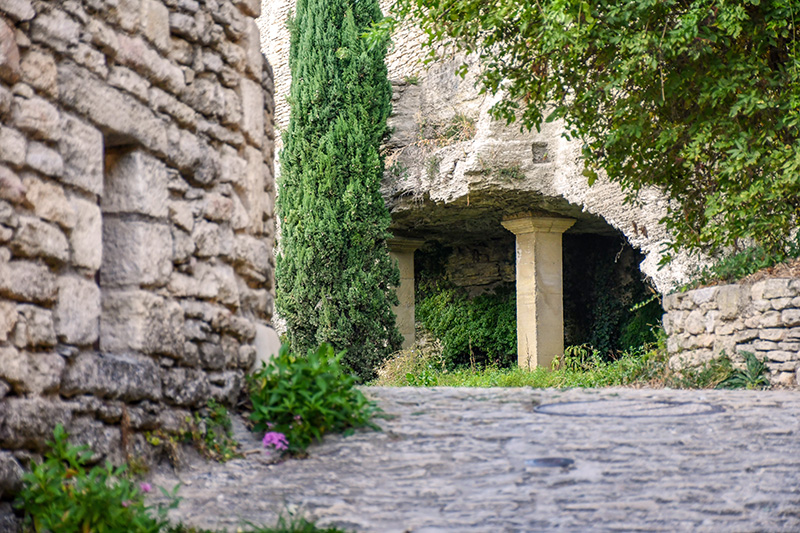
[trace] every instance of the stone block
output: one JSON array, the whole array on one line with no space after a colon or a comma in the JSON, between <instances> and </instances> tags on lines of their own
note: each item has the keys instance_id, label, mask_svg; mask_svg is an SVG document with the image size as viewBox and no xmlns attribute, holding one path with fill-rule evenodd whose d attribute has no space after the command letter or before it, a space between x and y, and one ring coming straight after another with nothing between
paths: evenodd
<instances>
[{"instance_id":1,"label":"stone block","mask_svg":"<svg viewBox=\"0 0 800 533\"><path fill-rule=\"evenodd\" d=\"M716 336L713 342L713 352L716 354L724 353L730 355L736 353L736 342L732 336Z\"/></svg>"},{"instance_id":2,"label":"stone block","mask_svg":"<svg viewBox=\"0 0 800 533\"><path fill-rule=\"evenodd\" d=\"M141 5L141 24L145 37L162 52L168 52L170 45L170 38L169 11L165 5L159 0L142 0Z\"/></svg>"},{"instance_id":3,"label":"stone block","mask_svg":"<svg viewBox=\"0 0 800 533\"><path fill-rule=\"evenodd\" d=\"M237 271L240 275L251 281L258 283L267 289L271 288L272 283L269 275L271 270L269 260L272 252L263 240L247 235L240 234L235 237L235 245L234 258Z\"/></svg>"},{"instance_id":4,"label":"stone block","mask_svg":"<svg viewBox=\"0 0 800 533\"><path fill-rule=\"evenodd\" d=\"M15 303L7 301L0 301L0 342L7 342L12 331L13 331L18 319L17 307Z\"/></svg>"},{"instance_id":5,"label":"stone block","mask_svg":"<svg viewBox=\"0 0 800 533\"><path fill-rule=\"evenodd\" d=\"M768 356L771 361L781 362L785 362L796 361L800 360L800 355L797 351L777 350L773 350L769 352Z\"/></svg>"},{"instance_id":6,"label":"stone block","mask_svg":"<svg viewBox=\"0 0 800 533\"><path fill-rule=\"evenodd\" d=\"M766 328L758 331L758 337L763 340L772 341L780 341L784 339L786 335L786 330L783 328Z\"/></svg>"},{"instance_id":7,"label":"stone block","mask_svg":"<svg viewBox=\"0 0 800 533\"><path fill-rule=\"evenodd\" d=\"M105 131L107 144L122 143L134 139L158 155L165 155L167 151L167 143L166 126L149 108L131 96L109 86L88 71L74 64L64 62L58 65L59 98L63 104L74 109L78 113L87 117Z\"/></svg>"},{"instance_id":8,"label":"stone block","mask_svg":"<svg viewBox=\"0 0 800 533\"><path fill-rule=\"evenodd\" d=\"M226 366L226 355L219 343L211 342L201 342L199 345L199 360L203 368L215 370L220 370Z\"/></svg>"},{"instance_id":9,"label":"stone block","mask_svg":"<svg viewBox=\"0 0 800 533\"><path fill-rule=\"evenodd\" d=\"M98 339L101 302L100 290L94 281L74 276L63 276L58 279L58 299L54 312L56 333L59 341L67 344L83 346L92 344Z\"/></svg>"},{"instance_id":10,"label":"stone block","mask_svg":"<svg viewBox=\"0 0 800 533\"><path fill-rule=\"evenodd\" d=\"M72 257L72 261L75 266L86 268L93 272L97 271L101 267L103 250L102 231L102 217L100 207L96 204L73 194L68 200L76 215L76 223L70 234L69 240Z\"/></svg>"},{"instance_id":11,"label":"stone block","mask_svg":"<svg viewBox=\"0 0 800 533\"><path fill-rule=\"evenodd\" d=\"M164 372L162 383L165 400L170 404L186 407L198 407L204 405L207 401L209 397L209 385L205 373L200 370L183 368L169 370Z\"/></svg>"},{"instance_id":12,"label":"stone block","mask_svg":"<svg viewBox=\"0 0 800 533\"><path fill-rule=\"evenodd\" d=\"M66 53L69 47L75 43L79 42L81 25L63 11L56 9L49 9L39 13L32 21L30 36L32 40L50 47L61 53Z\"/></svg>"},{"instance_id":13,"label":"stone block","mask_svg":"<svg viewBox=\"0 0 800 533\"><path fill-rule=\"evenodd\" d=\"M53 316L51 311L34 305L18 305L17 309L18 315L18 319L14 333L14 344L20 348L50 348L54 347L56 343L56 339Z\"/></svg>"},{"instance_id":14,"label":"stone block","mask_svg":"<svg viewBox=\"0 0 800 533\"><path fill-rule=\"evenodd\" d=\"M104 192L101 206L103 213L131 213L147 215L156 218L166 218L168 214L168 176L165 165L159 160L140 150L109 151L106 157L106 177L104 181Z\"/></svg>"},{"instance_id":15,"label":"stone block","mask_svg":"<svg viewBox=\"0 0 800 533\"><path fill-rule=\"evenodd\" d=\"M55 60L51 54L45 53L39 50L30 50L22 56L20 67L23 80L36 89L49 96L53 97L57 97L57 72Z\"/></svg>"},{"instance_id":16,"label":"stone block","mask_svg":"<svg viewBox=\"0 0 800 533\"><path fill-rule=\"evenodd\" d=\"M790 287L791 279L785 279L779 278L777 279L770 279L759 281L752 285L751 292L754 299L770 299L790 297L794 297L795 295Z\"/></svg>"},{"instance_id":17,"label":"stone block","mask_svg":"<svg viewBox=\"0 0 800 533\"><path fill-rule=\"evenodd\" d=\"M795 328L787 329L786 334L785 340L789 341L794 340L800 340L800 327L793 327Z\"/></svg>"},{"instance_id":18,"label":"stone block","mask_svg":"<svg viewBox=\"0 0 800 533\"><path fill-rule=\"evenodd\" d=\"M100 349L105 352L121 353L131 351L163 355L180 358L184 345L184 315L181 306L177 303L148 292L139 290L119 291L104 290L102 294L102 311L100 325Z\"/></svg>"},{"instance_id":19,"label":"stone block","mask_svg":"<svg viewBox=\"0 0 800 533\"><path fill-rule=\"evenodd\" d=\"M197 114L193 109L166 92L156 87L152 87L148 93L148 97L151 107L157 111L166 113L176 120L178 124L182 127L190 129L195 129L197 122Z\"/></svg>"},{"instance_id":20,"label":"stone block","mask_svg":"<svg viewBox=\"0 0 800 533\"><path fill-rule=\"evenodd\" d=\"M16 460L11 453L0 451L0 501L15 495L22 489L23 485L22 478L24 471L21 466ZM0 527L0 530L5 530Z\"/></svg>"},{"instance_id":21,"label":"stone block","mask_svg":"<svg viewBox=\"0 0 800 533\"><path fill-rule=\"evenodd\" d=\"M15 204L20 204L24 202L27 191L23 183L20 179L18 175L3 165L0 165L0 199L9 201Z\"/></svg>"},{"instance_id":22,"label":"stone block","mask_svg":"<svg viewBox=\"0 0 800 533\"><path fill-rule=\"evenodd\" d=\"M195 255L202 258L218 256L221 251L221 234L219 225L203 220L199 220L195 225L192 235L192 239L196 245L196 250Z\"/></svg>"},{"instance_id":23,"label":"stone block","mask_svg":"<svg viewBox=\"0 0 800 533\"><path fill-rule=\"evenodd\" d=\"M47 304L54 301L57 293L55 277L46 266L37 263L26 261L18 261L4 262L0 261L0 295L15 300Z\"/></svg>"},{"instance_id":24,"label":"stone block","mask_svg":"<svg viewBox=\"0 0 800 533\"><path fill-rule=\"evenodd\" d=\"M57 226L43 221L37 217L27 216L19 216L19 226L11 243L11 248L15 255L30 258L40 258L61 264L69 260L69 246L65 235Z\"/></svg>"},{"instance_id":25,"label":"stone block","mask_svg":"<svg viewBox=\"0 0 800 533\"><path fill-rule=\"evenodd\" d=\"M781 320L784 326L791 327L795 326L800 325L800 309L787 309L780 312Z\"/></svg>"},{"instance_id":26,"label":"stone block","mask_svg":"<svg viewBox=\"0 0 800 533\"><path fill-rule=\"evenodd\" d=\"M192 232L194 225L194 211L190 203L183 201L170 201L168 206L169 218L176 226L188 232Z\"/></svg>"},{"instance_id":27,"label":"stone block","mask_svg":"<svg viewBox=\"0 0 800 533\"><path fill-rule=\"evenodd\" d=\"M161 372L157 364L149 357L131 354L126 355L96 354L85 351L71 361L64 374L60 392L67 397L82 394L91 394L103 398L119 399L125 401L137 401L148 399L156 401L161 399Z\"/></svg>"},{"instance_id":28,"label":"stone block","mask_svg":"<svg viewBox=\"0 0 800 533\"><path fill-rule=\"evenodd\" d=\"M53 177L60 177L63 173L63 160L60 154L43 143L37 142L29 142L26 155L26 164L31 168L45 175Z\"/></svg>"},{"instance_id":29,"label":"stone block","mask_svg":"<svg viewBox=\"0 0 800 533\"><path fill-rule=\"evenodd\" d=\"M25 197L28 204L32 206L35 214L45 220L56 223L64 229L73 229L78 221L74 206L69 203L62 187L50 182L41 180L32 175L24 176L23 183L26 189Z\"/></svg>"},{"instance_id":30,"label":"stone block","mask_svg":"<svg viewBox=\"0 0 800 533\"><path fill-rule=\"evenodd\" d=\"M768 351L777 350L779 347L777 342L767 341L758 339L752 342L753 349L760 351Z\"/></svg>"},{"instance_id":31,"label":"stone block","mask_svg":"<svg viewBox=\"0 0 800 533\"><path fill-rule=\"evenodd\" d=\"M694 310L686 317L685 328L687 332L693 335L698 335L706 331L706 320L703 312L699 310Z\"/></svg>"},{"instance_id":32,"label":"stone block","mask_svg":"<svg viewBox=\"0 0 800 533\"><path fill-rule=\"evenodd\" d=\"M104 143L102 133L95 128L70 115L62 114L60 127L62 134L58 142L58 148L64 160L64 167L62 181L92 194L103 195L104 151Z\"/></svg>"},{"instance_id":33,"label":"stone block","mask_svg":"<svg viewBox=\"0 0 800 533\"><path fill-rule=\"evenodd\" d=\"M777 372L794 372L800 365L797 361L783 362L776 362L768 361L766 366L768 367L770 371Z\"/></svg>"},{"instance_id":34,"label":"stone block","mask_svg":"<svg viewBox=\"0 0 800 533\"><path fill-rule=\"evenodd\" d=\"M125 460L124 454L121 445L121 428L106 425L92 417L75 417L67 428L70 437L69 442L74 446L88 446L93 453L92 461L108 460L114 463L119 463Z\"/></svg>"},{"instance_id":35,"label":"stone block","mask_svg":"<svg viewBox=\"0 0 800 533\"><path fill-rule=\"evenodd\" d=\"M800 342L788 342L782 341L784 342L779 342L779 349L789 351L795 352L800 351Z\"/></svg>"},{"instance_id":36,"label":"stone block","mask_svg":"<svg viewBox=\"0 0 800 533\"><path fill-rule=\"evenodd\" d=\"M118 47L116 51L116 59L119 63L135 70L152 82L165 88L175 94L179 94L186 87L183 70L160 55L149 47L141 37L131 37L121 34L117 36Z\"/></svg>"},{"instance_id":37,"label":"stone block","mask_svg":"<svg viewBox=\"0 0 800 533\"><path fill-rule=\"evenodd\" d=\"M250 220L249 233L260 234L264 231L263 216L267 208L267 196L264 192L265 188L265 166L260 152L254 148L248 146L244 149L247 163L246 171L241 181L235 184L241 200L247 211Z\"/></svg>"},{"instance_id":38,"label":"stone block","mask_svg":"<svg viewBox=\"0 0 800 533\"><path fill-rule=\"evenodd\" d=\"M150 83L132 70L122 66L113 66L109 72L108 81L109 85L128 92L132 94L141 100L147 103L149 95Z\"/></svg>"},{"instance_id":39,"label":"stone block","mask_svg":"<svg viewBox=\"0 0 800 533\"><path fill-rule=\"evenodd\" d=\"M197 77L193 83L187 86L182 98L191 107L209 117L218 118L224 116L224 108L225 96L223 88L213 75L207 75L205 76Z\"/></svg>"},{"instance_id":40,"label":"stone block","mask_svg":"<svg viewBox=\"0 0 800 533\"><path fill-rule=\"evenodd\" d=\"M770 300L771 308L777 310L782 310L787 308L792 307L792 298L786 297L788 298L778 298Z\"/></svg>"},{"instance_id":41,"label":"stone block","mask_svg":"<svg viewBox=\"0 0 800 533\"><path fill-rule=\"evenodd\" d=\"M260 0L233 0L233 4L237 6L245 15L255 18L259 17L261 14L261 4Z\"/></svg>"},{"instance_id":42,"label":"stone block","mask_svg":"<svg viewBox=\"0 0 800 533\"><path fill-rule=\"evenodd\" d=\"M4 81L10 85L15 83L19 78L21 73L20 66L20 55L13 27L8 24L4 19L0 17L0 80Z\"/></svg>"},{"instance_id":43,"label":"stone block","mask_svg":"<svg viewBox=\"0 0 800 533\"><path fill-rule=\"evenodd\" d=\"M732 319L739 315L742 308L748 304L749 300L749 294L737 285L726 285L717 287L716 299L721 318L726 319Z\"/></svg>"},{"instance_id":44,"label":"stone block","mask_svg":"<svg viewBox=\"0 0 800 533\"><path fill-rule=\"evenodd\" d=\"M46 447L46 442L52 440L52 430L58 423L66 427L71 419L71 405L57 400L35 397L37 398L9 398L4 400L4 408L0 410L0 447L7 449L28 449L34 451L44 451Z\"/></svg>"},{"instance_id":45,"label":"stone block","mask_svg":"<svg viewBox=\"0 0 800 533\"><path fill-rule=\"evenodd\" d=\"M781 312L775 311L769 311L760 316L759 325L762 328L771 328L778 327L782 326L782 316Z\"/></svg>"},{"instance_id":46,"label":"stone block","mask_svg":"<svg viewBox=\"0 0 800 533\"><path fill-rule=\"evenodd\" d=\"M19 395L39 395L58 390L61 380L61 375L65 365L63 358L57 354L44 352L34 353L18 350L10 347L0 347L0 358L4 362L0 367L0 377L10 384L14 391Z\"/></svg>"},{"instance_id":47,"label":"stone block","mask_svg":"<svg viewBox=\"0 0 800 533\"><path fill-rule=\"evenodd\" d=\"M243 371L238 370L225 371L227 372L212 373L207 376L210 383L210 395L215 400L226 405L233 405L237 401L245 383Z\"/></svg>"},{"instance_id":48,"label":"stone block","mask_svg":"<svg viewBox=\"0 0 800 533\"><path fill-rule=\"evenodd\" d=\"M241 42L245 50L247 72L257 79L261 79L262 72L265 61L261 51L260 38L260 32L254 20L248 19L245 23L245 31L244 36Z\"/></svg>"},{"instance_id":49,"label":"stone block","mask_svg":"<svg viewBox=\"0 0 800 533\"><path fill-rule=\"evenodd\" d=\"M165 285L172 271L172 237L169 225L135 220L124 220L106 216L103 222L103 253L100 277L102 285Z\"/></svg>"},{"instance_id":50,"label":"stone block","mask_svg":"<svg viewBox=\"0 0 800 533\"><path fill-rule=\"evenodd\" d=\"M32 19L36 14L33 8L31 0L3 0L2 4L0 4L0 11L4 12L16 21L26 21Z\"/></svg>"},{"instance_id":51,"label":"stone block","mask_svg":"<svg viewBox=\"0 0 800 533\"><path fill-rule=\"evenodd\" d=\"M244 78L240 81L239 94L242 105L242 120L241 129L248 141L256 147L261 148L263 143L264 133L264 94L262 88L256 83L248 79Z\"/></svg>"},{"instance_id":52,"label":"stone block","mask_svg":"<svg viewBox=\"0 0 800 533\"><path fill-rule=\"evenodd\" d=\"M191 235L183 231L176 227L171 228L173 246L172 251L172 260L174 264L183 264L190 260L196 249L196 245Z\"/></svg>"},{"instance_id":53,"label":"stone block","mask_svg":"<svg viewBox=\"0 0 800 533\"><path fill-rule=\"evenodd\" d=\"M212 300L234 308L239 307L239 291L236 281L236 277L231 266L223 263L213 264L199 261L195 268L194 276L189 276L175 272L171 276L168 288L174 296L184 298L194 298Z\"/></svg>"},{"instance_id":54,"label":"stone block","mask_svg":"<svg viewBox=\"0 0 800 533\"><path fill-rule=\"evenodd\" d=\"M237 93L231 89L222 89L225 96L224 103L224 110L221 119L221 123L226 126L238 126L242 119L242 108Z\"/></svg>"},{"instance_id":55,"label":"stone block","mask_svg":"<svg viewBox=\"0 0 800 533\"><path fill-rule=\"evenodd\" d=\"M0 160L8 163L13 166L18 167L23 166L27 152L27 142L24 136L19 132L13 129L0 125Z\"/></svg>"},{"instance_id":56,"label":"stone block","mask_svg":"<svg viewBox=\"0 0 800 533\"><path fill-rule=\"evenodd\" d=\"M56 140L60 137L59 127L61 118L57 109L47 101L38 97L29 98L15 97L12 109L12 123L18 129L37 139Z\"/></svg>"}]
</instances>

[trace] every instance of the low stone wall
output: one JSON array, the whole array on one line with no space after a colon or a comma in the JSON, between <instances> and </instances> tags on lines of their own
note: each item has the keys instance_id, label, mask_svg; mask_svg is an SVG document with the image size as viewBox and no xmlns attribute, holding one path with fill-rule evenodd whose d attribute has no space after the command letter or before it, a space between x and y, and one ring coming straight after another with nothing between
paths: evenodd
<instances>
[{"instance_id":1,"label":"low stone wall","mask_svg":"<svg viewBox=\"0 0 800 533\"><path fill-rule=\"evenodd\" d=\"M231 404L241 392L245 372L254 361L256 330L271 319L273 303L273 155L274 151L272 71L261 54L256 18L260 12L260 0L75 0L4 0L0 2L0 500L7 499L18 489L21 464L42 451L57 422L66 426L75 442L89 444L100 456L119 460L127 454L146 456L153 451L141 434L158 428L176 430L190 412L213 398Z\"/></svg>"},{"instance_id":2,"label":"low stone wall","mask_svg":"<svg viewBox=\"0 0 800 533\"><path fill-rule=\"evenodd\" d=\"M671 355L669 364L674 368L697 365L716 357L723 351L735 360L741 360L741 352L750 352L761 358L766 358L772 384L795 385L800 383L800 279L769 279L746 285L724 285L672 294L664 298L664 327L668 336L668 350Z\"/></svg>"}]
</instances>

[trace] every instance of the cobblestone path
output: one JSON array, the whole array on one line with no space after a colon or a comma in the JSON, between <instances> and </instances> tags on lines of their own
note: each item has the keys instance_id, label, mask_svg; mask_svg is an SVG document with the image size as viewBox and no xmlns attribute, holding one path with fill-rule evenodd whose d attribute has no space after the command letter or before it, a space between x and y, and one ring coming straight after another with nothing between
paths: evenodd
<instances>
[{"instance_id":1,"label":"cobblestone path","mask_svg":"<svg viewBox=\"0 0 800 533\"><path fill-rule=\"evenodd\" d=\"M698 391L608 389L587 390L373 388L366 390L393 419L381 422L384 432L363 432L347 438L329 436L322 445L311 447L309 458L268 465L258 453L223 465L194 463L176 474L166 471L152 475L154 483L170 487L179 479L186 483L179 493L185 498L174 517L196 526L234 530L245 521L271 525L282 510L300 510L323 525L335 525L357 531L391 532L476 531L702 531L713 532L800 531L800 391ZM259 442L239 428L246 447L257 448Z\"/></svg>"}]
</instances>

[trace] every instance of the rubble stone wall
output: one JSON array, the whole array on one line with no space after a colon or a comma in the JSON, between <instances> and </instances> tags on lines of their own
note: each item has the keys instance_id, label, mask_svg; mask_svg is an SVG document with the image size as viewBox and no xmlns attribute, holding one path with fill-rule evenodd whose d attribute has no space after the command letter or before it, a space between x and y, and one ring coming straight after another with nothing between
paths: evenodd
<instances>
[{"instance_id":1,"label":"rubble stone wall","mask_svg":"<svg viewBox=\"0 0 800 533\"><path fill-rule=\"evenodd\" d=\"M100 455L119 460L126 454L145 455L152 452L141 433L159 428L175 431L191 410L203 406L211 398L230 404L237 398L255 355L256 326L271 321L273 305L274 151L272 70L262 55L256 22L261 10L260 0L0 0L0 501L18 491L21 465L41 451L57 423L65 425L76 442L89 444Z\"/></svg>"},{"instance_id":2,"label":"rubble stone wall","mask_svg":"<svg viewBox=\"0 0 800 533\"><path fill-rule=\"evenodd\" d=\"M664 298L664 327L668 336L668 350L671 355L670 364L673 368L697 365L719 356L723 351L735 361L742 362L741 352L750 352L762 359L767 358L771 383L790 386L800 383L800 279L770 279L746 285L736 284L704 288L670 295Z\"/></svg>"}]
</instances>

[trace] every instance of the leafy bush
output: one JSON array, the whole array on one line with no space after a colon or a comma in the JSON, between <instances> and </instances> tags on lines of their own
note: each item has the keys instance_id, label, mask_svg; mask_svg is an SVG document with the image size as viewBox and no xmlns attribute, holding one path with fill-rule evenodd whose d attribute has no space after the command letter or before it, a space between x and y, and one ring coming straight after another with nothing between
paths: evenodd
<instances>
[{"instance_id":1,"label":"leafy bush","mask_svg":"<svg viewBox=\"0 0 800 533\"><path fill-rule=\"evenodd\" d=\"M259 370L248 377L249 390L253 408L251 419L255 422L254 431L281 433L287 438L290 452L302 452L315 440L320 441L326 432L347 432L359 427L379 429L370 419L380 411L374 402L368 400L356 387L356 378L344 372L341 365L343 353L335 354L331 345L323 344L316 350L309 350L306 357L291 354L288 345L284 344L277 355Z\"/></svg>"},{"instance_id":2,"label":"leafy bush","mask_svg":"<svg viewBox=\"0 0 800 533\"><path fill-rule=\"evenodd\" d=\"M87 446L71 446L67 440L68 436L62 425L57 425L54 431L54 440L48 443L50 449L45 455L44 461L33 465L32 470L23 476L24 485L15 505L25 513L24 526L35 531L66 532L89 531L100 533L121 531L143 533L154 533L162 530L167 524L165 516L167 510L176 506L178 502L174 490L172 495L165 493L173 502L166 508L160 506L157 519L150 515L151 509L144 505L144 492L151 490L148 484L137 485L126 477L125 466L113 467L109 461L103 466L86 467L93 454Z\"/></svg>"},{"instance_id":3,"label":"leafy bush","mask_svg":"<svg viewBox=\"0 0 800 533\"><path fill-rule=\"evenodd\" d=\"M760 389L767 388L770 384L766 375L768 370L766 365L766 361L758 358L751 352L742 352L745 362L745 368L733 370L733 372L716 387L720 389Z\"/></svg>"},{"instance_id":4,"label":"leafy bush","mask_svg":"<svg viewBox=\"0 0 800 533\"><path fill-rule=\"evenodd\" d=\"M450 369L460 365L480 365L493 364L499 367L509 367L516 362L517 337L516 332L516 299L514 287L506 285L499 288L493 293L482 294L470 300L463 290L452 288L434 290L417 304L416 311L417 319L442 342L444 360Z\"/></svg>"}]
</instances>

